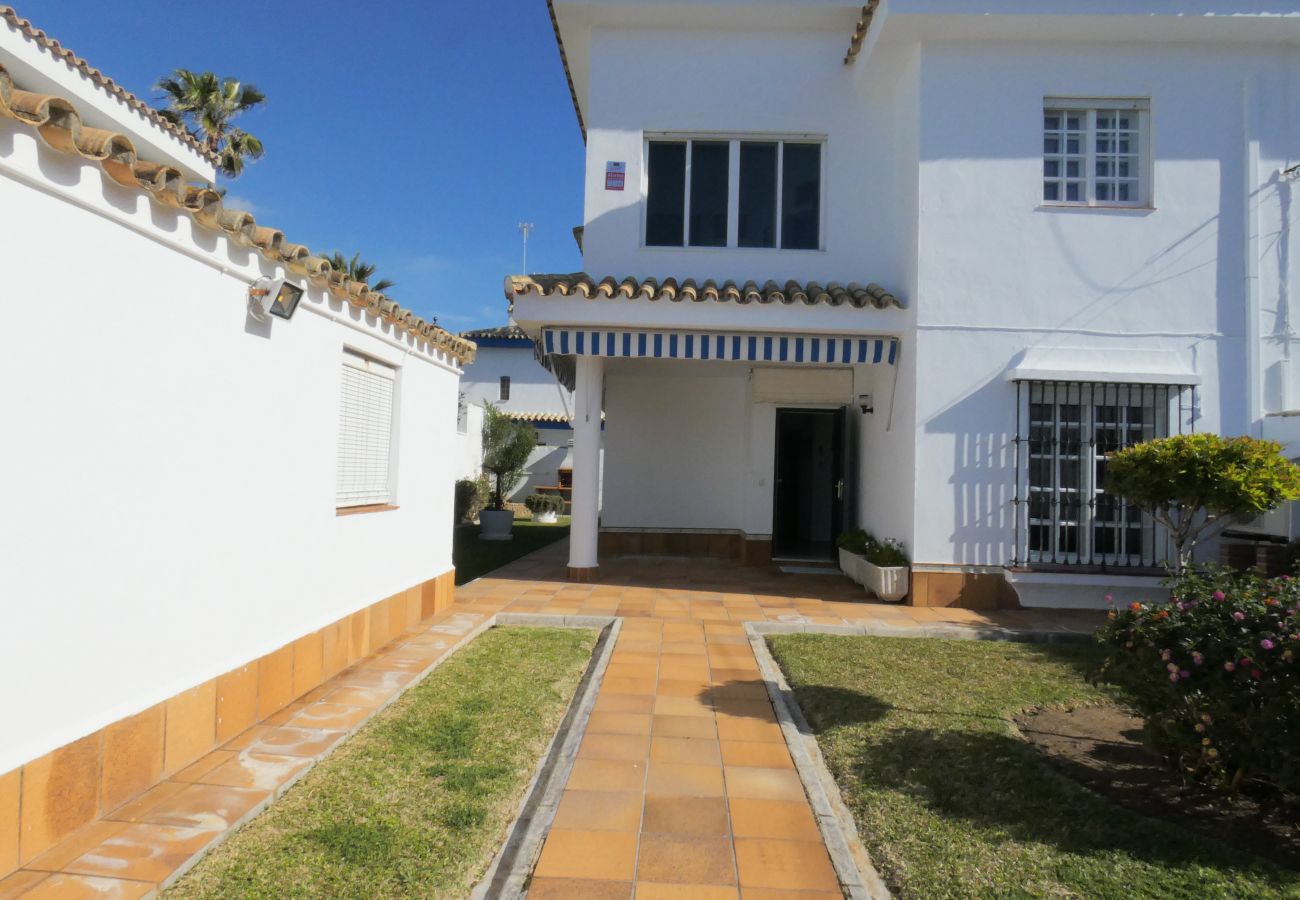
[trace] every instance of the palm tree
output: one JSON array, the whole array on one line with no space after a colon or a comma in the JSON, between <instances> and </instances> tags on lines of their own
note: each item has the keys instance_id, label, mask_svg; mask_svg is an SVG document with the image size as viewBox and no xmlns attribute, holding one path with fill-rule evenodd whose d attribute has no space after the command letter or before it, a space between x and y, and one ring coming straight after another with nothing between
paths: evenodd
<instances>
[{"instance_id":1,"label":"palm tree","mask_svg":"<svg viewBox=\"0 0 1300 900\"><path fill-rule=\"evenodd\" d=\"M264 154L263 145L258 138L232 125L233 120L248 110L265 102L266 98L255 86L229 78L220 78L210 71L197 72L179 68L155 86L162 93L169 106L159 112L169 120L184 127L211 152L218 157L218 170L230 177L237 177L243 170L245 158L258 159Z\"/></svg>"},{"instance_id":2,"label":"palm tree","mask_svg":"<svg viewBox=\"0 0 1300 900\"><path fill-rule=\"evenodd\" d=\"M350 260L346 259L341 251L335 251L328 259L333 270L346 273L351 280L368 283L370 290L378 292L383 292L394 286L395 282L388 279L381 279L373 283L369 280L376 270L376 266L361 260L359 254L354 254Z\"/></svg>"}]
</instances>

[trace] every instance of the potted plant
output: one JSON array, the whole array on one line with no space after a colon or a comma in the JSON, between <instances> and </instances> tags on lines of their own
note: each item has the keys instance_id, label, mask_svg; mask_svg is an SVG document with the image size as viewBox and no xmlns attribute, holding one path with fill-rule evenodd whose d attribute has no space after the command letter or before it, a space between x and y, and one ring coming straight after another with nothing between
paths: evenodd
<instances>
[{"instance_id":1,"label":"potted plant","mask_svg":"<svg viewBox=\"0 0 1300 900\"><path fill-rule=\"evenodd\" d=\"M525 499L525 505L533 515L535 521L542 524L553 524L558 520L558 516L563 512L566 504L563 498L557 495L536 493L529 496Z\"/></svg>"},{"instance_id":2,"label":"potted plant","mask_svg":"<svg viewBox=\"0 0 1300 900\"><path fill-rule=\"evenodd\" d=\"M865 562L864 557L868 543L874 542L873 538L862 529L852 529L841 534L837 541L839 564L844 574L859 584L864 584L864 575L862 567Z\"/></svg>"},{"instance_id":3,"label":"potted plant","mask_svg":"<svg viewBox=\"0 0 1300 900\"><path fill-rule=\"evenodd\" d=\"M488 506L479 513L480 529L480 540L497 541L510 540L514 513L505 506L506 499L522 479L529 457L537 443L535 429L528 423L515 420L491 404L486 404L482 429L483 471L492 479L492 492Z\"/></svg>"},{"instance_id":4,"label":"potted plant","mask_svg":"<svg viewBox=\"0 0 1300 900\"><path fill-rule=\"evenodd\" d=\"M867 547L863 564L864 576L864 586L878 598L887 601L897 601L903 599L909 591L910 575L910 563L901 543L895 539L886 539L882 541L871 541Z\"/></svg>"}]
</instances>

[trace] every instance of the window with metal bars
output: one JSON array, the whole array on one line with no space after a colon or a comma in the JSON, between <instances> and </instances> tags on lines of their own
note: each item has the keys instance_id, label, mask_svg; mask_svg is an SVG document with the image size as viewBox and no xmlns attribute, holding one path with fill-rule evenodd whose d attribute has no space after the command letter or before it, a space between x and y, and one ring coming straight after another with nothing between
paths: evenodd
<instances>
[{"instance_id":1,"label":"window with metal bars","mask_svg":"<svg viewBox=\"0 0 1300 900\"><path fill-rule=\"evenodd\" d=\"M1181 386L1084 382L1019 381L1017 387L1016 487L1013 502L1016 535L1013 565L1045 565L1154 568L1166 564L1172 551L1168 535L1133 505L1105 490L1106 467L1112 453L1135 444L1182 431L1184 421L1191 422L1195 395Z\"/></svg>"}]
</instances>

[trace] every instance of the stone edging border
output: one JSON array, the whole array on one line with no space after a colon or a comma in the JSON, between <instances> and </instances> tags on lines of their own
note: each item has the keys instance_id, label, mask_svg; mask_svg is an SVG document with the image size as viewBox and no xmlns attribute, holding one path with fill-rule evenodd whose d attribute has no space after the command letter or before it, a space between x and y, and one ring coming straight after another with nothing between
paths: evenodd
<instances>
[{"instance_id":1,"label":"stone edging border","mask_svg":"<svg viewBox=\"0 0 1300 900\"><path fill-rule=\"evenodd\" d=\"M764 680L780 726L845 896L851 900L887 900L892 894L875 867L810 728L794 698L793 692L767 647L767 635L807 633L843 636L878 636L1057 643L1086 642L1088 633L1063 630L1037 630L1019 631L995 627L940 624L929 626L868 625L842 626L806 623L746 622L744 628Z\"/></svg>"}]
</instances>

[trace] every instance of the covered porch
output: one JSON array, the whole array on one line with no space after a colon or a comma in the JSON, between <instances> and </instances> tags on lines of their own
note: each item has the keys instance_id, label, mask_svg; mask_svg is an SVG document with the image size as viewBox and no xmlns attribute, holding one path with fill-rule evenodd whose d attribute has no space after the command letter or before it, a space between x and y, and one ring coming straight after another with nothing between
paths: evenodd
<instances>
[{"instance_id":1,"label":"covered porch","mask_svg":"<svg viewBox=\"0 0 1300 900\"><path fill-rule=\"evenodd\" d=\"M908 314L896 297L877 285L755 284L593 280L577 275L516 277L506 281L514 320L535 339L539 361L574 393L572 532L567 576L574 581L596 581L603 561L629 556L709 557L752 564L830 562L840 532L861 525L907 541L911 528L911 447L906 422L895 425Z\"/></svg>"}]
</instances>

